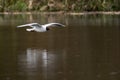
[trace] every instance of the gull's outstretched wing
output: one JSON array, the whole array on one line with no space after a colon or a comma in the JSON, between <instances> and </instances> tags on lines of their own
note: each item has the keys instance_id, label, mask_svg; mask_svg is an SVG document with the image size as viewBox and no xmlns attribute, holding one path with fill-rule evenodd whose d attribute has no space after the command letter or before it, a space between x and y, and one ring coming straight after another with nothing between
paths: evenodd
<instances>
[{"instance_id":1,"label":"gull's outstretched wing","mask_svg":"<svg viewBox=\"0 0 120 80\"><path fill-rule=\"evenodd\" d=\"M17 26L18 28L21 27L26 27L27 26L34 27L36 25L40 25L37 23L28 23L30 24L26 24Z\"/></svg>"},{"instance_id":2,"label":"gull's outstretched wing","mask_svg":"<svg viewBox=\"0 0 120 80\"><path fill-rule=\"evenodd\" d=\"M60 26L65 27L65 25L58 23L50 23L42 25L46 27L56 26Z\"/></svg>"}]
</instances>

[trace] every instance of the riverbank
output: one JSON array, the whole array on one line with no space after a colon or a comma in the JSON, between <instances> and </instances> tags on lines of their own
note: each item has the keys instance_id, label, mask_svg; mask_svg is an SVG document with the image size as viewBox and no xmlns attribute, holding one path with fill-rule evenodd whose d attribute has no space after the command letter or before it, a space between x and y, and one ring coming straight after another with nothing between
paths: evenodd
<instances>
[{"instance_id":1,"label":"riverbank","mask_svg":"<svg viewBox=\"0 0 120 80\"><path fill-rule=\"evenodd\" d=\"M56 12L0 12L0 14L61 14L74 15L83 15L96 14L105 14L108 15L106 14L116 15L120 15L120 11L112 11L108 12L110 11L107 12L103 11L89 12L69 12L60 11Z\"/></svg>"}]
</instances>

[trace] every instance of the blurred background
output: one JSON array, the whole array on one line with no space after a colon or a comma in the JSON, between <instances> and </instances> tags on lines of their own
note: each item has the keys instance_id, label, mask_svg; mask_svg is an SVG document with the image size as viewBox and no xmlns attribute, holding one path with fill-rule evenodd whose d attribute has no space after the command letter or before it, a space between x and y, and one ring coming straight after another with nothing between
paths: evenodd
<instances>
[{"instance_id":1,"label":"blurred background","mask_svg":"<svg viewBox=\"0 0 120 80\"><path fill-rule=\"evenodd\" d=\"M7 12L18 11L73 11L77 12L84 11L119 11L120 9L120 0L0 0L0 10L1 12L5 12L9 11Z\"/></svg>"}]
</instances>

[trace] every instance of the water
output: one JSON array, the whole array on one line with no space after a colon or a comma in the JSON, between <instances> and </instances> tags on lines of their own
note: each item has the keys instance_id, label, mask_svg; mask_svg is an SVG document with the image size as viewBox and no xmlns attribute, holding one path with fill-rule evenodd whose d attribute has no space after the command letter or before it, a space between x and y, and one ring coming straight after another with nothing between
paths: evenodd
<instances>
[{"instance_id":1,"label":"water","mask_svg":"<svg viewBox=\"0 0 120 80\"><path fill-rule=\"evenodd\" d=\"M1 13L0 18L0 80L120 80L120 49L119 51L120 45L120 28L119 30L120 25L119 20L120 22L120 15L73 15L53 15L55 14L50 15L46 14L47 15L39 14L28 14L20 15L22 14L12 15L10 14L6 15L2 15ZM52 28L50 31L41 33L33 32L26 32L25 28L16 28L16 26L22 24L29 23L31 22L37 22L43 24L50 22L59 22L66 25L66 27L64 28Z\"/></svg>"}]
</instances>

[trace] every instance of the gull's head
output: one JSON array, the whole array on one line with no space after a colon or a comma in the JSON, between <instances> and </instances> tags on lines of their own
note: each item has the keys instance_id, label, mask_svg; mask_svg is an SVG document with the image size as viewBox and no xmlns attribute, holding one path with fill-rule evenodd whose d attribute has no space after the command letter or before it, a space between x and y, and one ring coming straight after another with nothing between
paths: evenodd
<instances>
[{"instance_id":1,"label":"gull's head","mask_svg":"<svg viewBox=\"0 0 120 80\"><path fill-rule=\"evenodd\" d=\"M48 27L46 27L47 32L49 30L51 29Z\"/></svg>"}]
</instances>

